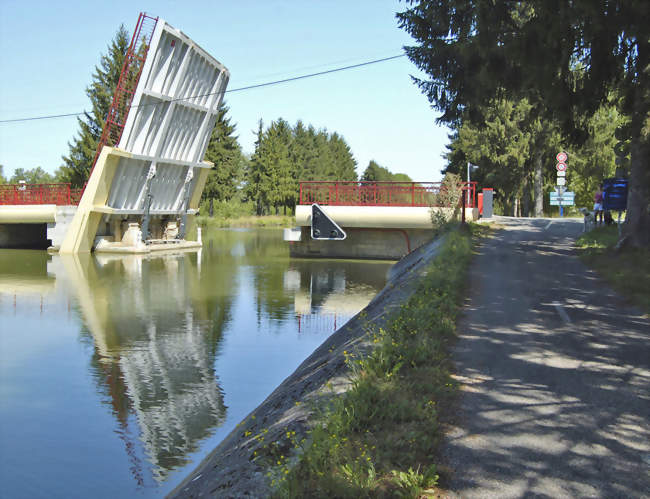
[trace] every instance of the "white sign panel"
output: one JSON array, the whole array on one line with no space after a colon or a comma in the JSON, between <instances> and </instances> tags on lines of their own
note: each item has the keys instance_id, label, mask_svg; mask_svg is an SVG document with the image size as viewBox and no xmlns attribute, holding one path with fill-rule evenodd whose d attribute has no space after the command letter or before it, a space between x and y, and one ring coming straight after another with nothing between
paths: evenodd
<instances>
[{"instance_id":1,"label":"white sign panel","mask_svg":"<svg viewBox=\"0 0 650 499\"><path fill-rule=\"evenodd\" d=\"M571 206L575 204L575 193L570 191L566 191L560 196L555 192L550 192L550 205L555 206Z\"/></svg>"},{"instance_id":2,"label":"white sign panel","mask_svg":"<svg viewBox=\"0 0 650 499\"><path fill-rule=\"evenodd\" d=\"M562 186L566 185L566 178L564 177L558 177L557 180L556 184L560 186Z\"/></svg>"}]
</instances>

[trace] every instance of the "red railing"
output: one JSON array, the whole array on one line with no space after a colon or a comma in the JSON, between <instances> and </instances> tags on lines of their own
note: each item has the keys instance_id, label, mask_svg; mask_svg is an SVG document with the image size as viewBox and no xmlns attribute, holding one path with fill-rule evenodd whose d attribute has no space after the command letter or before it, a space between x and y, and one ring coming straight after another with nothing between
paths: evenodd
<instances>
[{"instance_id":1,"label":"red railing","mask_svg":"<svg viewBox=\"0 0 650 499\"><path fill-rule=\"evenodd\" d=\"M105 145L113 146L118 145L129 113L134 95L144 64L151 41L158 19L150 16L145 13L140 13L139 18L126 54L120 76L99 142L93 162L91 172L102 150Z\"/></svg>"},{"instance_id":2,"label":"red railing","mask_svg":"<svg viewBox=\"0 0 650 499\"><path fill-rule=\"evenodd\" d=\"M419 207L436 206L444 206L449 196L440 196L445 193L441 182L349 182L311 181L300 183L299 204L304 205L316 203L324 205L355 206L415 206ZM476 207L476 182L463 182L461 189L463 193L469 192L466 202L468 207Z\"/></svg>"},{"instance_id":3,"label":"red railing","mask_svg":"<svg viewBox=\"0 0 650 499\"><path fill-rule=\"evenodd\" d=\"M474 181L470 182L463 181L462 184L462 190L465 194L466 200L465 206L469 208L473 208L478 207L477 200L477 182Z\"/></svg>"},{"instance_id":4,"label":"red railing","mask_svg":"<svg viewBox=\"0 0 650 499\"><path fill-rule=\"evenodd\" d=\"M87 184L86 185L85 183L83 188L78 188L70 189L70 197L71 205L77 205L79 204Z\"/></svg>"},{"instance_id":5,"label":"red railing","mask_svg":"<svg viewBox=\"0 0 650 499\"><path fill-rule=\"evenodd\" d=\"M83 189L72 189L69 183L51 183L49 184L4 184L0 185L0 205L33 205L44 204L67 205L78 205Z\"/></svg>"}]
</instances>

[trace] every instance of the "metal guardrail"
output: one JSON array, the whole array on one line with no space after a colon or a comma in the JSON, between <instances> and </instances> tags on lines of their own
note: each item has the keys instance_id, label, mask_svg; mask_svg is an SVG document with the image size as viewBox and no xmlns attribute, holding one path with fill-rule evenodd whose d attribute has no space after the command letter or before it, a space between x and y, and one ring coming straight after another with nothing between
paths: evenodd
<instances>
[{"instance_id":1,"label":"metal guardrail","mask_svg":"<svg viewBox=\"0 0 650 499\"><path fill-rule=\"evenodd\" d=\"M0 185L0 205L37 205L44 204L67 205L78 205L84 189L73 189L69 183L50 183L48 184L4 184Z\"/></svg>"},{"instance_id":2,"label":"metal guardrail","mask_svg":"<svg viewBox=\"0 0 650 499\"><path fill-rule=\"evenodd\" d=\"M333 206L380 206L413 207L445 206L448 196L444 196L444 188L441 182L363 182L309 181L300 183L299 205L307 205L315 203ZM476 207L476 182L463 182L461 188L462 194L467 197L465 207Z\"/></svg>"}]
</instances>

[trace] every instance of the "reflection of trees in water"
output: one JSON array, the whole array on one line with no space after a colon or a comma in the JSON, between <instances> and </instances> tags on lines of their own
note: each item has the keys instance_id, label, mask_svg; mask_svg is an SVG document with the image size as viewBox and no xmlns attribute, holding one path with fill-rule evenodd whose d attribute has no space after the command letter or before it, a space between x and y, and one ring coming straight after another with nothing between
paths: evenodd
<instances>
[{"instance_id":1,"label":"reflection of trees in water","mask_svg":"<svg viewBox=\"0 0 650 499\"><path fill-rule=\"evenodd\" d=\"M329 302L337 301L341 308L345 308L345 302L348 302L352 309L357 309L357 302L363 306L385 285L387 271L393 263L337 260L306 260L292 260L284 280L295 288L295 292L306 297L309 304L310 311L320 309Z\"/></svg>"},{"instance_id":2,"label":"reflection of trees in water","mask_svg":"<svg viewBox=\"0 0 650 499\"><path fill-rule=\"evenodd\" d=\"M282 232L276 229L264 230L256 230L226 231L222 230L210 231L205 246L211 256L215 258L236 260L239 265L246 266L250 272L254 294L254 304L257 316L257 321L260 325L263 317L269 317L274 320L284 320L291 316L291 307L293 300L293 295L285 292L283 285L284 273L289 264L289 258L288 247L282 239ZM227 247L232 248L227 254L218 248Z\"/></svg>"},{"instance_id":3,"label":"reflection of trees in water","mask_svg":"<svg viewBox=\"0 0 650 499\"><path fill-rule=\"evenodd\" d=\"M260 326L263 320L279 322L293 318L294 314L310 314L312 309L317 310L335 295L340 294L351 300L348 308L356 311L352 313L342 312L338 314L339 319L332 318L332 324L338 319L341 324L366 304L370 297L385 286L386 274L393 262L352 261L309 259L302 260L290 259L287 245L282 239L282 233L278 230L213 231L209 233L207 248L209 252L217 257L238 259L238 263L247 266L251 274L257 320ZM296 299L296 293L304 296L303 302L308 303L309 311L301 310ZM228 253L218 250L224 247L233 248ZM312 318L313 323L319 322Z\"/></svg>"},{"instance_id":4,"label":"reflection of trees in water","mask_svg":"<svg viewBox=\"0 0 650 499\"><path fill-rule=\"evenodd\" d=\"M27 280L31 278L38 279L47 279L47 263L52 257L46 252L42 251L20 250L0 249L0 277L7 277L12 276Z\"/></svg>"},{"instance_id":5,"label":"reflection of trees in water","mask_svg":"<svg viewBox=\"0 0 650 499\"><path fill-rule=\"evenodd\" d=\"M270 319L296 319L294 301L296 293L308 294L319 311L333 297L363 289L365 294L377 292L383 285L388 264L316 260L292 261L279 231L207 231L201 254L150 257L132 256L108 257L57 257L65 266L65 279L71 281L87 330L91 333L94 347L91 363L99 389L115 415L136 481L143 485L145 470L134 436L139 434L156 480L164 480L169 471L187 463L187 458L224 418L223 395L217 383L214 364L224 330L232 321L232 305L239 292L238 273L242 271L249 274L259 321ZM289 284L291 271L298 286Z\"/></svg>"},{"instance_id":6,"label":"reflection of trees in water","mask_svg":"<svg viewBox=\"0 0 650 499\"><path fill-rule=\"evenodd\" d=\"M95 349L91 362L99 386L117 418L136 482L143 484L142 464L137 455L129 426L129 417L132 412L138 423L140 438L143 443L156 480L164 480L169 471L187 463L187 455L197 449L197 444L223 422L226 410L214 370L214 361L224 328L230 321L236 270L232 265L202 265L200 273L196 253L158 258L124 257L117 259L88 259L84 265L76 265L85 275L86 289L78 289L80 295L85 291L89 296L79 299L82 314L94 341Z\"/></svg>"},{"instance_id":7,"label":"reflection of trees in water","mask_svg":"<svg viewBox=\"0 0 650 499\"><path fill-rule=\"evenodd\" d=\"M385 284L387 272L393 262L378 262L310 259L297 260L289 258L287 245L281 239L281 233L272 231L264 232L250 232L250 236L244 240L246 255L244 262L250 266L252 277L257 321L260 325L264 319L278 322L287 320L295 315L308 315L315 311L319 313L335 313L335 311L325 312L319 309L335 295L345 296L349 303L346 308L341 300L338 305L348 309L337 312L337 317L332 317L324 331L330 331L329 323L341 325L364 306ZM307 304L308 311L299 305L301 298L296 295L303 295L302 303ZM311 318L313 324L324 323Z\"/></svg>"}]
</instances>

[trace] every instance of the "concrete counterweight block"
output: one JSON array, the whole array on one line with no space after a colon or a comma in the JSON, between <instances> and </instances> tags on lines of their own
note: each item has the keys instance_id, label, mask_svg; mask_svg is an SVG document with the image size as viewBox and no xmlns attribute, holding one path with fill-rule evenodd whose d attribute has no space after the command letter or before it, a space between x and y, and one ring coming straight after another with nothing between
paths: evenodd
<instances>
[{"instance_id":1,"label":"concrete counterweight block","mask_svg":"<svg viewBox=\"0 0 650 499\"><path fill-rule=\"evenodd\" d=\"M178 236L178 231L179 231L177 222L173 221L174 222L168 222L164 231L163 235L163 239L166 240L173 240L177 238Z\"/></svg>"},{"instance_id":2,"label":"concrete counterweight block","mask_svg":"<svg viewBox=\"0 0 650 499\"><path fill-rule=\"evenodd\" d=\"M129 223L128 228L123 237L121 242L122 246L133 247L140 247L145 245L142 241L142 232L140 228L138 223Z\"/></svg>"}]
</instances>

